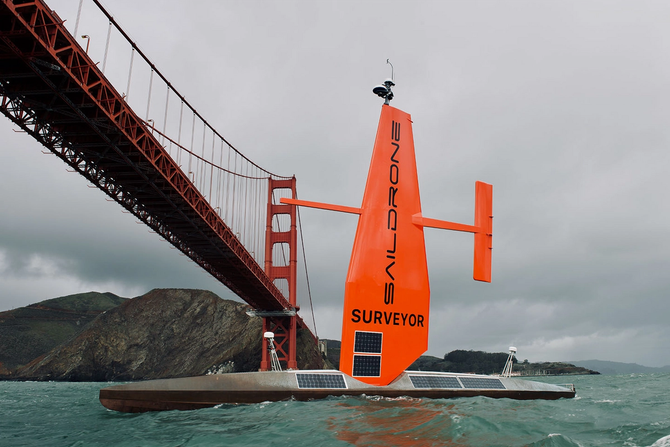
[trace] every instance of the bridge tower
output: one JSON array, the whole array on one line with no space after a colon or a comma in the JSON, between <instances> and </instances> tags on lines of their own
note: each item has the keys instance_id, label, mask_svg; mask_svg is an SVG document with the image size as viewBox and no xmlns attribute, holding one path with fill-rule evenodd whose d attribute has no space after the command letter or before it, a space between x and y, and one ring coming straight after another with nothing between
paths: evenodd
<instances>
[{"instance_id":1,"label":"bridge tower","mask_svg":"<svg viewBox=\"0 0 670 447\"><path fill-rule=\"evenodd\" d=\"M268 311L258 310L253 313L263 318L263 332L274 332L275 346L280 362L285 362L287 369L297 369L296 352L297 320L296 313L299 309L297 305L297 224L296 205L279 204L279 197L274 201L274 190L279 189L291 189L291 198L296 199L296 178L277 180L269 177L265 254L265 273L274 282L278 279L286 280L288 284L288 298L291 308L283 311ZM275 231L273 224L275 216L288 215L290 219L290 229L286 231ZM262 351L261 370L266 371L270 369L270 361L268 353L268 340L264 337L262 343ZM275 264L275 260L280 256L273 256L276 249L281 249L283 244L288 245L289 256L288 263L283 258L281 263Z\"/></svg>"}]
</instances>

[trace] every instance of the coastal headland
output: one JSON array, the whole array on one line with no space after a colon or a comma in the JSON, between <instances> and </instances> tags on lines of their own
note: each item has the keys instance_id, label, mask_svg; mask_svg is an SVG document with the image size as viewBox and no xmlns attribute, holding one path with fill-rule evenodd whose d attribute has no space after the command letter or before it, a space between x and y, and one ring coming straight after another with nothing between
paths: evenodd
<instances>
[{"instance_id":1,"label":"coastal headland","mask_svg":"<svg viewBox=\"0 0 670 447\"><path fill-rule=\"evenodd\" d=\"M9 380L102 381L126 381L193 376L214 373L256 371L260 363L262 327L261 318L247 315L247 304L222 299L210 291L187 289L154 289L146 294L130 299L107 293L92 292L51 299L28 306L0 313L0 379ZM501 373L507 353L455 350L442 357L422 356L408 369L430 371L472 372L484 374ZM338 368L339 360L339 340L323 340L321 351L309 333L298 334L298 369ZM514 370L522 375L599 374L592 370L560 362L540 363L519 362L515 360Z\"/></svg>"},{"instance_id":2,"label":"coastal headland","mask_svg":"<svg viewBox=\"0 0 670 447\"><path fill-rule=\"evenodd\" d=\"M221 298L209 291L185 289L155 289L134 299L124 299L117 305L99 306L104 294L99 294L92 304L95 309L83 308L84 314L95 313L94 318L69 320L67 330L63 329L63 310L73 310L71 303L78 302L77 295L49 300L27 307L0 313L0 378L13 380L124 381L193 376L216 372L240 372L257 370L261 359L262 322L260 317L246 315L248 305ZM298 333L297 361L300 369L322 369L325 364L312 337L307 333ZM18 355L24 346L31 346L30 355ZM29 312L37 308L41 312L38 316ZM33 340L41 340L39 346Z\"/></svg>"}]
</instances>

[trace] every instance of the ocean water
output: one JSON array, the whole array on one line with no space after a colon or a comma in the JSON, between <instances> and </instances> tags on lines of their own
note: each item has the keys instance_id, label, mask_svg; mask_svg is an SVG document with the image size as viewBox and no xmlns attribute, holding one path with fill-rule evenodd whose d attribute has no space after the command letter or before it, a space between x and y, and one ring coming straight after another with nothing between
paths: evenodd
<instances>
[{"instance_id":1,"label":"ocean water","mask_svg":"<svg viewBox=\"0 0 670 447\"><path fill-rule=\"evenodd\" d=\"M670 374L551 377L537 379L552 383L574 383L577 388L577 398L554 401L517 401L505 399L473 398L436 400L426 399L383 399L370 396L347 397L305 402L290 401L245 405L223 405L210 409L132 414L124 414L105 409L98 401L98 391L105 383L72 383L0 382L0 446L381 446L548 446L639 446L670 447Z\"/></svg>"}]
</instances>

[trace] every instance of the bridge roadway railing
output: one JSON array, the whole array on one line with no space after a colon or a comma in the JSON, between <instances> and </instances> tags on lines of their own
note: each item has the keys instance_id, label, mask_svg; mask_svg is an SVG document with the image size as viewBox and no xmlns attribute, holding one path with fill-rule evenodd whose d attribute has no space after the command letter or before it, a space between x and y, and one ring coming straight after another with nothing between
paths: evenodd
<instances>
[{"instance_id":1,"label":"bridge roadway railing","mask_svg":"<svg viewBox=\"0 0 670 447\"><path fill-rule=\"evenodd\" d=\"M63 25L63 21L42 0L0 0L0 111L43 145L215 277L254 308L266 311L290 310L292 306L228 226L158 141L147 124L136 114ZM298 327L307 327L298 316Z\"/></svg>"}]
</instances>

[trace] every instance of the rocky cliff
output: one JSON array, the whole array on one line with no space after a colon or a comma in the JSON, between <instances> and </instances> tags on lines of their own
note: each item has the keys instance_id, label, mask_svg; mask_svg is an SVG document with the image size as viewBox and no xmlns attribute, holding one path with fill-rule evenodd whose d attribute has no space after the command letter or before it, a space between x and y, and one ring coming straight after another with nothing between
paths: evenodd
<instances>
[{"instance_id":1,"label":"rocky cliff","mask_svg":"<svg viewBox=\"0 0 670 447\"><path fill-rule=\"evenodd\" d=\"M247 305L223 299L206 290L156 289L140 297L128 300L117 307L100 314L78 335L38 358L16 372L11 378L22 380L118 381L178 377L201 375L211 371L239 372L257 370L260 364L262 327L260 317L249 317L246 313ZM323 367L323 360L311 336L307 333L298 335L298 367L302 369Z\"/></svg>"}]
</instances>

